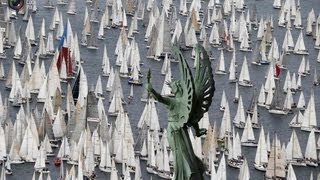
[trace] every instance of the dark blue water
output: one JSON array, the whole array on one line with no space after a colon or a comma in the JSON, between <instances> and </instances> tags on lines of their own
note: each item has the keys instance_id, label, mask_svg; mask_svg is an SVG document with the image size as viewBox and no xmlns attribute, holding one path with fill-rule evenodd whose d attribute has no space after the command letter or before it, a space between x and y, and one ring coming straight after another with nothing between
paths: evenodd
<instances>
[{"instance_id":1,"label":"dark blue water","mask_svg":"<svg viewBox=\"0 0 320 180\"><path fill-rule=\"evenodd\" d=\"M80 47L81 52L81 57L84 61L83 67L88 79L88 85L95 85L98 75L102 75L101 67L103 48L103 44L106 44L111 64L115 64L116 56L114 56L115 45L117 41L120 31L112 28L105 31L105 40L98 41L99 49L95 51ZM213 103L209 111L210 123L216 122L219 127L220 125L223 113L219 111L219 107L221 99L222 91L225 90L229 101L231 116L232 120L236 113L237 105L231 102L234 95L235 84L228 84L228 76L215 76L216 86L215 95L213 99ZM282 143L288 143L292 130L287 126L293 116L292 114L285 116L273 115L269 113L263 108L259 108L260 118L260 122L264 127L266 132L272 133L276 132ZM146 44L144 40L144 33L145 29L139 21L140 34L134 35L139 47L141 59L144 63L141 69L144 75L150 67L152 71L154 88L160 91L165 77L160 74L162 63L152 60L146 58ZM249 7L256 3L259 18L262 14L264 18L273 14L275 28L273 32L274 37L276 37L279 47L281 47L285 31L285 29L277 27L277 19L279 11L272 8L273 1L269 0L261 0L259 1L247 0L246 3ZM129 116L135 138L138 134L137 124L143 110L144 104L140 100L140 98L144 87L134 87L134 98L131 103L124 107L129 112ZM77 33L80 41L83 24L85 1L77 0L77 6L78 14L74 16L66 14L67 6L58 6L64 17L64 23L69 17L73 31ZM49 24L55 11L42 8L44 1L38 0L38 10L36 14L32 14L35 28L35 33L37 34L43 17L46 21L46 30L48 30ZM31 179L33 172L33 163L28 163L21 165L12 165L14 175L6 177L9 179ZM253 165L256 149L250 148L242 147L242 151L248 162L250 170L251 179L255 180L262 179L264 174L255 170ZM249 71L254 85L259 89L261 84L265 82L264 76L267 70L267 66L253 66L249 65ZM306 1L301 1L301 6L302 22L305 27L307 14L313 7L316 15L320 14L320 2L317 0L310 0ZM313 48L314 42L311 37L304 37L305 43L311 55L307 57L310 61L311 72L313 73L315 68L319 69L319 65L316 61L317 51ZM309 179L311 171L315 175L320 172L320 168L302 167L294 167L298 179ZM297 72L302 56L292 55L288 55L288 65L290 72ZM303 91L307 102L309 98L313 80L313 75L302 78ZM250 88L239 87L239 91L243 98L245 107L249 106L253 90ZM158 103L157 108L161 127L166 127L166 110L164 106ZM296 130L300 143L303 154L304 153L308 136L308 133ZM237 70L239 73L244 55L250 60L251 53L243 53L237 50L236 57L238 64ZM232 180L238 178L239 170L227 167L227 179ZM59 168L55 167L51 161L49 167L52 179L57 179L59 174ZM319 87L314 87L315 96L316 110L320 110L320 96ZM8 50L7 53L8 58L4 62L6 73L8 72L12 59L12 50ZM125 98L129 93L130 89L125 78L121 80ZM141 166L143 175L143 179L150 179L150 175L145 170L145 162L141 160ZM9 91L4 90L5 82L0 82L1 92L3 99L9 95ZM22 16L19 16L19 20L16 21L16 30L20 25L23 30L27 23L21 21ZM109 179L109 174L102 173L97 169L98 179ZM226 68L228 68L231 60L231 53L225 52ZM178 64L172 64L172 71L175 78L178 73ZM292 34L295 42L300 32L301 31L293 29ZM11 119L15 119L16 108L10 108L11 112ZM92 30L98 32L99 24L92 24ZM215 57L218 58L220 53L215 49L213 49ZM253 32L251 38L254 42L257 32ZM102 78L104 89L108 78ZM45 62L48 67L52 60L48 58ZM299 93L293 96L295 101L298 101ZM258 140L259 131L255 129L255 136ZM17 65L18 72L20 73L22 69L21 65ZM100 4L103 10L105 2L101 0ZM286 72L283 71L280 78L285 78ZM109 103L105 101L105 109L108 109ZM185 53L187 58L190 54L190 51ZM103 13L99 12L99 21ZM175 0L174 3L179 5L179 1ZM117 169L122 173L120 165ZM185 17L180 17L185 23ZM159 179L156 175L152 179ZM110 122L115 120L109 117ZM317 121L320 126L320 121L318 117ZM109 94L104 92L107 98ZM56 46L59 41L55 41ZM237 48L240 45L236 43ZM215 65L217 61L212 62ZM241 130L235 129L241 133ZM130 23L130 16L128 20Z\"/></svg>"}]
</instances>

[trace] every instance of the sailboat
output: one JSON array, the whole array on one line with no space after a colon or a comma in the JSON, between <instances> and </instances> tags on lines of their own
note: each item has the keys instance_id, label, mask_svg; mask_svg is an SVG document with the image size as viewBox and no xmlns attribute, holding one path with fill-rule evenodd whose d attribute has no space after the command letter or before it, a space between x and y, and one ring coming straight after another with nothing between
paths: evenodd
<instances>
[{"instance_id":1,"label":"sailboat","mask_svg":"<svg viewBox=\"0 0 320 180\"><path fill-rule=\"evenodd\" d=\"M276 88L274 93L273 96L271 104L269 108L269 113L284 115L285 115L289 112L284 108L284 104L282 96L282 88L280 88L280 80L277 80L276 83Z\"/></svg>"},{"instance_id":2,"label":"sailboat","mask_svg":"<svg viewBox=\"0 0 320 180\"><path fill-rule=\"evenodd\" d=\"M6 74L5 76L4 66L2 60L0 60L0 80L6 80Z\"/></svg>"},{"instance_id":3,"label":"sailboat","mask_svg":"<svg viewBox=\"0 0 320 180\"><path fill-rule=\"evenodd\" d=\"M245 159L247 158L245 158L243 163L241 167L240 166L240 170L239 177L238 175L239 180L249 180L250 178L250 173L247 160Z\"/></svg>"},{"instance_id":4,"label":"sailboat","mask_svg":"<svg viewBox=\"0 0 320 180\"><path fill-rule=\"evenodd\" d=\"M222 96L220 106L220 111L225 111L225 107L227 103L227 98L224 90L223 90L222 94L221 98Z\"/></svg>"},{"instance_id":5,"label":"sailboat","mask_svg":"<svg viewBox=\"0 0 320 180\"><path fill-rule=\"evenodd\" d=\"M316 142L314 130L310 130L312 131L309 134L309 135L306 148L305 155L306 164L309 166L317 167L318 166L317 157L317 153Z\"/></svg>"},{"instance_id":6,"label":"sailboat","mask_svg":"<svg viewBox=\"0 0 320 180\"><path fill-rule=\"evenodd\" d=\"M22 44L20 36L18 36L15 47L14 48L14 54L13 59L15 59L19 60L21 58L22 54Z\"/></svg>"},{"instance_id":7,"label":"sailboat","mask_svg":"<svg viewBox=\"0 0 320 180\"><path fill-rule=\"evenodd\" d=\"M282 7L281 2L281 0L274 0L273 4L273 8L278 9L280 9Z\"/></svg>"},{"instance_id":8,"label":"sailboat","mask_svg":"<svg viewBox=\"0 0 320 180\"><path fill-rule=\"evenodd\" d=\"M243 163L243 157L241 153L241 144L238 132L235 136L233 135L232 144L230 143L228 146L229 153L228 156L227 164L232 167L234 168L238 168L239 169ZM234 130L233 133L234 134Z\"/></svg>"},{"instance_id":9,"label":"sailboat","mask_svg":"<svg viewBox=\"0 0 320 180\"><path fill-rule=\"evenodd\" d=\"M288 167L288 171L286 179L289 180L297 180L297 179L296 175L292 166L293 165L289 163Z\"/></svg>"},{"instance_id":10,"label":"sailboat","mask_svg":"<svg viewBox=\"0 0 320 180\"><path fill-rule=\"evenodd\" d=\"M223 50L221 50L219 61L216 72L214 73L220 75L224 75L226 74L225 65L224 55Z\"/></svg>"},{"instance_id":11,"label":"sailboat","mask_svg":"<svg viewBox=\"0 0 320 180\"><path fill-rule=\"evenodd\" d=\"M4 39L3 34L4 33L0 32L0 59L6 59L6 51L4 49L4 45L5 37Z\"/></svg>"},{"instance_id":12,"label":"sailboat","mask_svg":"<svg viewBox=\"0 0 320 180\"><path fill-rule=\"evenodd\" d=\"M98 48L97 42L96 39L97 35L96 37L95 33L92 33L89 37L88 41L87 48L91 50L97 50Z\"/></svg>"},{"instance_id":13,"label":"sailboat","mask_svg":"<svg viewBox=\"0 0 320 180\"><path fill-rule=\"evenodd\" d=\"M262 125L259 137L258 145L256 153L254 165L255 169L259 170L260 171L266 171L267 166L268 162L268 157L267 146L265 138L264 129Z\"/></svg>"},{"instance_id":14,"label":"sailboat","mask_svg":"<svg viewBox=\"0 0 320 180\"><path fill-rule=\"evenodd\" d=\"M309 100L307 108L304 113L304 119L301 124L301 130L304 131L311 131L313 128L315 131L316 132L320 132L320 130L318 126L317 125L317 120L315 106L314 93L312 89L311 93L310 100Z\"/></svg>"},{"instance_id":15,"label":"sailboat","mask_svg":"<svg viewBox=\"0 0 320 180\"><path fill-rule=\"evenodd\" d=\"M238 83L236 83L235 94L235 96L233 100L234 103L238 103L239 99L239 90Z\"/></svg>"},{"instance_id":16,"label":"sailboat","mask_svg":"<svg viewBox=\"0 0 320 180\"><path fill-rule=\"evenodd\" d=\"M242 66L239 78L239 85L241 86L248 87L252 87L253 85L250 79L249 68L248 70L248 65L247 61L246 56L244 56L244 60Z\"/></svg>"},{"instance_id":17,"label":"sailboat","mask_svg":"<svg viewBox=\"0 0 320 180\"><path fill-rule=\"evenodd\" d=\"M162 137L160 144L158 147L157 154L157 168L158 176L165 179L172 179L173 177L173 175L170 170L169 159L167 148L167 143L166 139L162 139L168 137Z\"/></svg>"},{"instance_id":18,"label":"sailboat","mask_svg":"<svg viewBox=\"0 0 320 180\"><path fill-rule=\"evenodd\" d=\"M239 128L244 128L246 123L245 122L245 112L243 103L242 98L242 96L240 95L237 111L236 115L233 121L234 125Z\"/></svg>"},{"instance_id":19,"label":"sailboat","mask_svg":"<svg viewBox=\"0 0 320 180\"><path fill-rule=\"evenodd\" d=\"M154 146L155 144L154 139L155 141L155 133L150 133L150 136L148 146L148 158L146 168L147 172L151 174L158 174L158 172L156 170L156 158Z\"/></svg>"},{"instance_id":20,"label":"sailboat","mask_svg":"<svg viewBox=\"0 0 320 180\"><path fill-rule=\"evenodd\" d=\"M287 145L286 151L286 155L287 163L289 163L293 165L300 166L306 166L305 160L302 154L300 144L297 136L295 130L293 130L290 139L289 143Z\"/></svg>"},{"instance_id":21,"label":"sailboat","mask_svg":"<svg viewBox=\"0 0 320 180\"><path fill-rule=\"evenodd\" d=\"M60 5L66 5L67 4L67 0L57 0L57 4Z\"/></svg>"},{"instance_id":22,"label":"sailboat","mask_svg":"<svg viewBox=\"0 0 320 180\"><path fill-rule=\"evenodd\" d=\"M12 169L11 168L11 163L10 159L5 160L7 161L3 161L5 165L3 166L5 169L5 174L10 175L14 174L13 173Z\"/></svg>"},{"instance_id":23,"label":"sailboat","mask_svg":"<svg viewBox=\"0 0 320 180\"><path fill-rule=\"evenodd\" d=\"M294 27L297 29L303 29L304 27L302 25L301 15L300 8L297 8L296 13L296 15L294 21Z\"/></svg>"},{"instance_id":24,"label":"sailboat","mask_svg":"<svg viewBox=\"0 0 320 180\"><path fill-rule=\"evenodd\" d=\"M247 117L247 118L243 133L241 139L241 144L242 146L255 147L257 146L257 142L255 140L254 134L252 126L252 124L251 119L249 114Z\"/></svg>"},{"instance_id":25,"label":"sailboat","mask_svg":"<svg viewBox=\"0 0 320 180\"><path fill-rule=\"evenodd\" d=\"M236 58L235 51L233 51L233 55L230 63L229 72L229 81L230 83L234 83L237 82L236 71Z\"/></svg>"},{"instance_id":26,"label":"sailboat","mask_svg":"<svg viewBox=\"0 0 320 180\"><path fill-rule=\"evenodd\" d=\"M40 146L39 152L35 163L34 167L37 172L44 173L49 173L49 171L46 167L45 162L47 157L46 154L45 150L43 146Z\"/></svg>"},{"instance_id":27,"label":"sailboat","mask_svg":"<svg viewBox=\"0 0 320 180\"><path fill-rule=\"evenodd\" d=\"M280 141L278 140L276 135L275 134L273 140L272 144L271 151L269 158L267 167L265 175L266 179L284 179L286 175L285 168L285 155L281 148Z\"/></svg>"},{"instance_id":28,"label":"sailboat","mask_svg":"<svg viewBox=\"0 0 320 180\"><path fill-rule=\"evenodd\" d=\"M46 3L44 4L44 8L49 9L54 9L53 3L52 0L46 0Z\"/></svg>"},{"instance_id":29,"label":"sailboat","mask_svg":"<svg viewBox=\"0 0 320 180\"><path fill-rule=\"evenodd\" d=\"M104 18L105 14L104 13L101 19L99 27L98 34L97 38L100 40L103 40L105 38L104 33L104 25L105 21L104 23L105 16Z\"/></svg>"},{"instance_id":30,"label":"sailboat","mask_svg":"<svg viewBox=\"0 0 320 180\"><path fill-rule=\"evenodd\" d=\"M68 11L67 9L67 14L74 15L77 13L76 10L76 1L74 0L70 0L69 2Z\"/></svg>"},{"instance_id":31,"label":"sailboat","mask_svg":"<svg viewBox=\"0 0 320 180\"><path fill-rule=\"evenodd\" d=\"M132 67L131 68L131 72L130 74L128 83L131 84L135 85L142 86L143 84L139 78L139 74L138 67L136 66Z\"/></svg>"},{"instance_id":32,"label":"sailboat","mask_svg":"<svg viewBox=\"0 0 320 180\"><path fill-rule=\"evenodd\" d=\"M265 93L265 89L264 84L262 84L260 90L259 95L257 101L257 105L261 107L265 107L266 98Z\"/></svg>"},{"instance_id":33,"label":"sailboat","mask_svg":"<svg viewBox=\"0 0 320 180\"><path fill-rule=\"evenodd\" d=\"M289 127L296 128L300 128L301 126L301 124L304 119L304 117L302 113L300 112L302 111L297 111L297 112L294 116L289 124Z\"/></svg>"},{"instance_id":34,"label":"sailboat","mask_svg":"<svg viewBox=\"0 0 320 180\"><path fill-rule=\"evenodd\" d=\"M298 39L294 48L294 52L295 54L304 55L308 55L309 53L305 46L305 43L304 42L302 30L301 29Z\"/></svg>"},{"instance_id":35,"label":"sailboat","mask_svg":"<svg viewBox=\"0 0 320 180\"><path fill-rule=\"evenodd\" d=\"M217 140L221 141L225 141L227 135L228 136L232 136L231 131L231 126L230 111L228 102L226 102L225 109L222 119L219 135L219 139Z\"/></svg>"}]
</instances>

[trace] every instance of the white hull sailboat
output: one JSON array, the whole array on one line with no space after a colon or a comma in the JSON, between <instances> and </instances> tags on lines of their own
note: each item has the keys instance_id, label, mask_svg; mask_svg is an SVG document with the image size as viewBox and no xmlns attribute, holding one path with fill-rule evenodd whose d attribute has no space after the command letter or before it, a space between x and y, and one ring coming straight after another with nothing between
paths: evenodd
<instances>
[{"instance_id":1,"label":"white hull sailboat","mask_svg":"<svg viewBox=\"0 0 320 180\"><path fill-rule=\"evenodd\" d=\"M246 56L244 56L244 60L242 66L239 78L239 82L238 82L240 86L248 87L252 87L253 85L250 79L250 77L247 61Z\"/></svg>"},{"instance_id":2,"label":"white hull sailboat","mask_svg":"<svg viewBox=\"0 0 320 180\"><path fill-rule=\"evenodd\" d=\"M265 138L264 129L262 125L259 138L258 145L256 153L254 165L255 169L259 170L260 171L266 171L267 165L268 163L268 159L267 146Z\"/></svg>"},{"instance_id":3,"label":"white hull sailboat","mask_svg":"<svg viewBox=\"0 0 320 180\"><path fill-rule=\"evenodd\" d=\"M315 137L314 130L312 130L309 135L308 142L307 140L307 145L305 153L306 163L309 166L316 167L318 166L317 157L316 141Z\"/></svg>"}]
</instances>

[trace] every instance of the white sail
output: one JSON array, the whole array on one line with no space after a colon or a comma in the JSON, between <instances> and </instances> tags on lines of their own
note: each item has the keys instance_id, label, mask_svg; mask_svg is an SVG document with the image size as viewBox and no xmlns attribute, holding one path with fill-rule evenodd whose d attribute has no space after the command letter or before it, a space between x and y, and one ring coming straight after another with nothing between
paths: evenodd
<instances>
[{"instance_id":1,"label":"white sail","mask_svg":"<svg viewBox=\"0 0 320 180\"><path fill-rule=\"evenodd\" d=\"M295 174L294 170L291 163L290 162L288 169L288 173L286 179L289 180L297 180L297 178Z\"/></svg>"},{"instance_id":2,"label":"white sail","mask_svg":"<svg viewBox=\"0 0 320 180\"><path fill-rule=\"evenodd\" d=\"M67 159L70 154L70 147L67 139L65 135L62 139L62 142L59 150L57 156L58 157L62 159Z\"/></svg>"},{"instance_id":3,"label":"white sail","mask_svg":"<svg viewBox=\"0 0 320 180\"><path fill-rule=\"evenodd\" d=\"M298 39L294 48L294 53L299 54L303 54L308 55L309 53L305 46L305 43L304 42L302 30L301 29Z\"/></svg>"},{"instance_id":4,"label":"white sail","mask_svg":"<svg viewBox=\"0 0 320 180\"><path fill-rule=\"evenodd\" d=\"M103 97L103 92L102 85L101 76L99 75L96 83L95 92L96 97Z\"/></svg>"},{"instance_id":5,"label":"white sail","mask_svg":"<svg viewBox=\"0 0 320 180\"><path fill-rule=\"evenodd\" d=\"M45 150L43 146L40 146L39 153L38 153L36 161L34 166L35 170L41 171L42 170L45 168L46 168L45 161L47 159Z\"/></svg>"},{"instance_id":6,"label":"white sail","mask_svg":"<svg viewBox=\"0 0 320 180\"><path fill-rule=\"evenodd\" d=\"M5 138L5 134L3 129L4 128L0 127L0 160L2 160L4 159L2 158L7 156L7 151L5 150L7 150Z\"/></svg>"},{"instance_id":7,"label":"white sail","mask_svg":"<svg viewBox=\"0 0 320 180\"><path fill-rule=\"evenodd\" d=\"M304 119L301 125L301 130L312 131L310 130L316 127L317 127L316 114L314 98L314 93L312 89L310 99L306 110L305 111L304 115Z\"/></svg>"},{"instance_id":8,"label":"white sail","mask_svg":"<svg viewBox=\"0 0 320 180\"><path fill-rule=\"evenodd\" d=\"M18 36L15 47L14 48L14 57L12 58L16 59L20 59L22 55L21 52L22 54L22 45L20 36Z\"/></svg>"},{"instance_id":9,"label":"white sail","mask_svg":"<svg viewBox=\"0 0 320 180\"><path fill-rule=\"evenodd\" d=\"M242 66L239 78L239 85L244 86L252 86L251 79L250 81L250 76L248 66L247 60L245 55L244 57L244 60Z\"/></svg>"},{"instance_id":10,"label":"white sail","mask_svg":"<svg viewBox=\"0 0 320 180\"><path fill-rule=\"evenodd\" d=\"M222 94L221 98L222 96L220 106L220 110L223 111L225 110L225 107L227 102L227 98L224 90L223 90Z\"/></svg>"},{"instance_id":11,"label":"white sail","mask_svg":"<svg viewBox=\"0 0 320 180\"><path fill-rule=\"evenodd\" d=\"M300 145L299 141L295 132L293 129L291 137L286 149L286 155L287 161L296 164L300 162L296 162L298 158L299 159L303 159L304 158L302 154Z\"/></svg>"},{"instance_id":12,"label":"white sail","mask_svg":"<svg viewBox=\"0 0 320 180\"><path fill-rule=\"evenodd\" d=\"M235 117L233 121L233 123L234 123L236 127L240 128L244 128L245 122L245 114L242 98L241 94L240 96L238 106L237 112Z\"/></svg>"},{"instance_id":13,"label":"white sail","mask_svg":"<svg viewBox=\"0 0 320 180\"><path fill-rule=\"evenodd\" d=\"M222 180L226 180L227 178L226 166L225 155L223 154L218 168L217 173L217 179Z\"/></svg>"},{"instance_id":14,"label":"white sail","mask_svg":"<svg viewBox=\"0 0 320 180\"><path fill-rule=\"evenodd\" d=\"M226 74L225 65L224 54L222 49L220 53L219 64L217 69L215 73L216 74Z\"/></svg>"},{"instance_id":15,"label":"white sail","mask_svg":"<svg viewBox=\"0 0 320 180\"><path fill-rule=\"evenodd\" d=\"M316 162L317 158L316 141L315 137L314 130L311 130L311 133L310 131L308 139L305 153L305 157L307 161L305 162L309 165L314 166L318 166L318 163Z\"/></svg>"},{"instance_id":16,"label":"white sail","mask_svg":"<svg viewBox=\"0 0 320 180\"><path fill-rule=\"evenodd\" d=\"M236 83L235 94L234 100L233 100L236 104L239 100L239 88L238 83Z\"/></svg>"},{"instance_id":17,"label":"white sail","mask_svg":"<svg viewBox=\"0 0 320 180\"><path fill-rule=\"evenodd\" d=\"M111 159L109 145L109 143L108 142L104 143L103 144L101 140L102 147L101 145L101 160L99 165L99 169L102 171L107 172L111 172L111 166L112 168Z\"/></svg>"},{"instance_id":18,"label":"white sail","mask_svg":"<svg viewBox=\"0 0 320 180\"><path fill-rule=\"evenodd\" d=\"M230 63L229 72L229 81L232 82L236 82L237 78L236 77L236 60L235 51L233 51L233 55Z\"/></svg>"},{"instance_id":19,"label":"white sail","mask_svg":"<svg viewBox=\"0 0 320 180\"><path fill-rule=\"evenodd\" d=\"M247 118L243 133L241 138L241 142L243 146L257 146L257 144L255 140L254 134L251 121L250 115L248 115Z\"/></svg>"},{"instance_id":20,"label":"white sail","mask_svg":"<svg viewBox=\"0 0 320 180\"><path fill-rule=\"evenodd\" d=\"M37 157L38 153L38 145L34 139L34 136L31 130L30 126L28 126L24 135L20 150L20 156L24 159L29 162L34 162Z\"/></svg>"},{"instance_id":21,"label":"white sail","mask_svg":"<svg viewBox=\"0 0 320 180\"><path fill-rule=\"evenodd\" d=\"M267 146L265 138L264 129L262 126L261 129L259 137L258 145L255 158L255 164L254 164L256 169L261 170L265 170L265 168L266 167L262 166L268 163L268 159Z\"/></svg>"},{"instance_id":22,"label":"white sail","mask_svg":"<svg viewBox=\"0 0 320 180\"><path fill-rule=\"evenodd\" d=\"M220 140L221 139L225 138L225 136L231 133L231 124L230 111L228 101L226 104L224 113L222 119L219 135Z\"/></svg>"}]
</instances>

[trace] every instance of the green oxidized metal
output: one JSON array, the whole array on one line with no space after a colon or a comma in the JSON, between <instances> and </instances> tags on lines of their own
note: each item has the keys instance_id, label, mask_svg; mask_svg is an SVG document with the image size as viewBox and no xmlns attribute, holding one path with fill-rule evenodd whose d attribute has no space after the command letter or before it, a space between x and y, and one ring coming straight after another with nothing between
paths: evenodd
<instances>
[{"instance_id":1,"label":"green oxidized metal","mask_svg":"<svg viewBox=\"0 0 320 180\"><path fill-rule=\"evenodd\" d=\"M175 97L173 98L162 96L154 90L150 82L151 74L150 69L148 73L148 92L158 101L166 105L169 111L168 118L168 138L169 144L173 151L174 155L174 180L202 180L205 168L202 162L195 154L188 133L188 128L192 126L195 131L197 136L199 137L206 133L206 129L200 129L198 123L203 116L204 113L207 112L211 104L215 89L211 64L207 53L201 45L196 45L196 68L194 78L189 67L180 50L175 47L175 52L180 62L180 80L172 81L169 85Z\"/></svg>"}]
</instances>

